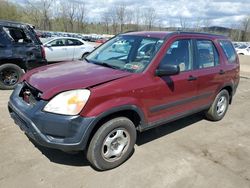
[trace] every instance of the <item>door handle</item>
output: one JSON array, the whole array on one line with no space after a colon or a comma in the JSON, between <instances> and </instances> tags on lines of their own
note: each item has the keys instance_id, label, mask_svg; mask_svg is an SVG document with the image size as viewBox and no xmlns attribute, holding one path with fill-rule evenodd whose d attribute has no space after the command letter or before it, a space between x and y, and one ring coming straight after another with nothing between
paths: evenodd
<instances>
[{"instance_id":1,"label":"door handle","mask_svg":"<svg viewBox=\"0 0 250 188\"><path fill-rule=\"evenodd\" d=\"M195 77L191 75L190 75L188 79L188 81L192 81L197 80L197 77Z\"/></svg>"},{"instance_id":2,"label":"door handle","mask_svg":"<svg viewBox=\"0 0 250 188\"><path fill-rule=\"evenodd\" d=\"M225 74L225 71L224 70L220 70L219 73L221 75Z\"/></svg>"}]
</instances>

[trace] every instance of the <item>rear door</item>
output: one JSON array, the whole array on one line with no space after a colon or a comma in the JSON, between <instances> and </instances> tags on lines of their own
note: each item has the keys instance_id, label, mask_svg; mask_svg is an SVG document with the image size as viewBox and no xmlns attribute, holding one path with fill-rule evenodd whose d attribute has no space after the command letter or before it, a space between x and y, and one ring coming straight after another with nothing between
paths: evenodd
<instances>
[{"instance_id":1,"label":"rear door","mask_svg":"<svg viewBox=\"0 0 250 188\"><path fill-rule=\"evenodd\" d=\"M67 46L69 55L71 60L74 60L81 59L81 58L83 54L84 48L83 43L76 39L67 39Z\"/></svg>"},{"instance_id":2,"label":"rear door","mask_svg":"<svg viewBox=\"0 0 250 188\"><path fill-rule=\"evenodd\" d=\"M218 91L218 88L220 88L221 84L224 83L225 77L225 72L223 64L223 60L221 56L219 56L218 50L212 40L204 39L196 39L195 41L196 63L195 65L196 69L196 73L198 84L198 89L199 103L202 105L210 105L212 102L214 97Z\"/></svg>"}]
</instances>

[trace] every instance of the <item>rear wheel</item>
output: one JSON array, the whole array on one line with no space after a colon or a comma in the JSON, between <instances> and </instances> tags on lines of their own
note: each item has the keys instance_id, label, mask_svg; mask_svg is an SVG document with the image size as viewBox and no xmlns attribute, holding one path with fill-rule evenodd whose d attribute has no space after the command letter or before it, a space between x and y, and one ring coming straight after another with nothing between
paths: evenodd
<instances>
[{"instance_id":1,"label":"rear wheel","mask_svg":"<svg viewBox=\"0 0 250 188\"><path fill-rule=\"evenodd\" d=\"M119 117L111 120L102 125L95 134L92 139L89 146L87 153L87 157L90 162L96 169L101 170L106 170L114 168L118 166L128 159L132 152L136 139L136 131L135 126L132 121L127 118L123 117Z\"/></svg>"},{"instance_id":2,"label":"rear wheel","mask_svg":"<svg viewBox=\"0 0 250 188\"><path fill-rule=\"evenodd\" d=\"M4 64L0 66L0 89L5 89L5 90L9 89L13 89L17 84L24 72L23 71L20 67L14 64Z\"/></svg>"},{"instance_id":3,"label":"rear wheel","mask_svg":"<svg viewBox=\"0 0 250 188\"><path fill-rule=\"evenodd\" d=\"M229 94L227 90L223 90L219 92L214 101L212 105L206 113L206 117L210 120L214 121L218 121L222 119L225 115L229 105Z\"/></svg>"}]
</instances>

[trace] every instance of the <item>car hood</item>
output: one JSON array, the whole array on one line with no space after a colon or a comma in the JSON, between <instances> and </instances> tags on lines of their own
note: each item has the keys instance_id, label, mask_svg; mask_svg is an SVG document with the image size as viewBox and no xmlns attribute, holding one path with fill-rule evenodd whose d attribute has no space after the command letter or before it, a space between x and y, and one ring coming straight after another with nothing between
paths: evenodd
<instances>
[{"instance_id":1,"label":"car hood","mask_svg":"<svg viewBox=\"0 0 250 188\"><path fill-rule=\"evenodd\" d=\"M51 98L57 94L64 91L83 88L87 88L91 87L114 80L131 75L133 73L126 72L105 67L98 65L92 64L85 61L75 61L73 62L67 62L61 63L45 66L32 70L28 72L23 76L22 80L27 82L32 86L42 92L41 98L47 100Z\"/></svg>"}]
</instances>

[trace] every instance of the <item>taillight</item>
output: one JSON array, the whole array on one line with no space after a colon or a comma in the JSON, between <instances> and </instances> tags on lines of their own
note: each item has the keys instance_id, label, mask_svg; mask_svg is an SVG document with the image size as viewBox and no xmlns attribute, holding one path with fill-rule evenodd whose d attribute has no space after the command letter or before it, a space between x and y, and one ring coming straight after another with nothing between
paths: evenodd
<instances>
[{"instance_id":1,"label":"taillight","mask_svg":"<svg viewBox=\"0 0 250 188\"><path fill-rule=\"evenodd\" d=\"M44 59L46 59L45 49L44 46L41 46L41 51L43 60Z\"/></svg>"}]
</instances>

